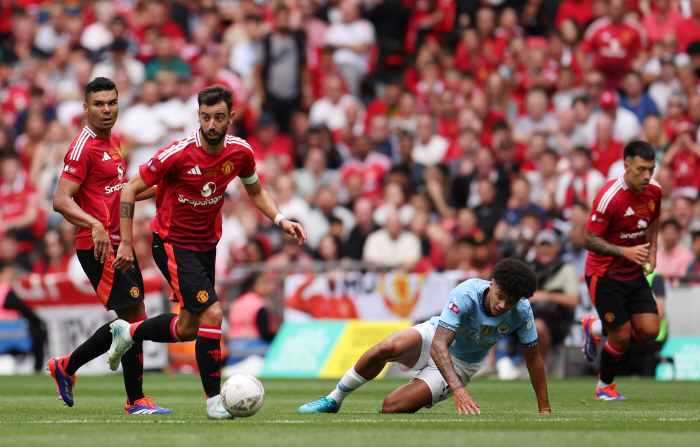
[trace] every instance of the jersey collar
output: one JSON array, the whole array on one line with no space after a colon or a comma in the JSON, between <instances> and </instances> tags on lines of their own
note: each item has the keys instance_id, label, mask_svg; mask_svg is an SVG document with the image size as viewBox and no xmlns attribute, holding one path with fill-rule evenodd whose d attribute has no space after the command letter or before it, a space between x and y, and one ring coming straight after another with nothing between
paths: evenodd
<instances>
[{"instance_id":1,"label":"jersey collar","mask_svg":"<svg viewBox=\"0 0 700 447\"><path fill-rule=\"evenodd\" d=\"M623 176L621 176L620 178L619 176L619 181L623 189L626 190L628 189L628 187L625 181Z\"/></svg>"},{"instance_id":2,"label":"jersey collar","mask_svg":"<svg viewBox=\"0 0 700 447\"><path fill-rule=\"evenodd\" d=\"M195 145L200 148L202 147L200 130L198 128L195 132Z\"/></svg>"}]
</instances>

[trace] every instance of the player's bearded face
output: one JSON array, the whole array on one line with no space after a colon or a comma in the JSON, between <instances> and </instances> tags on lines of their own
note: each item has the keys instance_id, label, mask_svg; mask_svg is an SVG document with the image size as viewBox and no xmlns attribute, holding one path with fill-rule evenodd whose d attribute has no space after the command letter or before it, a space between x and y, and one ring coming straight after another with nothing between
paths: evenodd
<instances>
[{"instance_id":1,"label":"player's bearded face","mask_svg":"<svg viewBox=\"0 0 700 447\"><path fill-rule=\"evenodd\" d=\"M226 106L223 102L213 106L202 105L199 112L200 130L201 134L209 145L216 146L225 138L227 129L229 124L230 116Z\"/></svg>"}]
</instances>

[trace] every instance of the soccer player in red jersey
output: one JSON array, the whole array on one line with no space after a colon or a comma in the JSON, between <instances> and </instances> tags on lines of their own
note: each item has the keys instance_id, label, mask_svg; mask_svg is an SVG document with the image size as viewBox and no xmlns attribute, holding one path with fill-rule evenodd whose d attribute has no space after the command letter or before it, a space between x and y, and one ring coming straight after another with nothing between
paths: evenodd
<instances>
[{"instance_id":1,"label":"soccer player in red jersey","mask_svg":"<svg viewBox=\"0 0 700 447\"><path fill-rule=\"evenodd\" d=\"M217 85L202 89L198 95L200 128L185 139L157 152L124 187L121 194L121 243L113 267L127 272L133 264L132 231L135 197L157 184L157 215L150 224L154 234L152 249L155 262L174 290L174 298L180 303L180 314L168 313L134 324L118 320L112 324L112 346L110 350L110 368L116 369L120 357L135 343L145 340L168 343L196 340L195 353L202 383L207 400L207 418L228 419L233 418L223 406L220 397L221 350L220 344L223 313L214 287L216 246L221 236L221 212L226 188L235 177L239 177L254 205L283 230L299 240L300 245L306 241L306 232L300 225L283 217L274 201L258 180L253 152L245 140L225 134L234 113L232 92L224 87Z\"/></svg>"},{"instance_id":2,"label":"soccer player in red jersey","mask_svg":"<svg viewBox=\"0 0 700 447\"><path fill-rule=\"evenodd\" d=\"M649 143L635 140L624 147L625 175L606 184L596 196L587 226L584 247L589 251L585 268L586 279L592 300L601 319L588 315L583 319L584 337L584 352L589 362L595 359L598 343L603 335L609 336L601 355L601 371L596 392L596 400L627 400L616 391L614 379L630 341L643 342L656 340L659 330L659 316L654 296L645 275L654 271L656 264L657 241L662 192L659 183L651 178L655 168L655 150Z\"/></svg>"},{"instance_id":3,"label":"soccer player in red jersey","mask_svg":"<svg viewBox=\"0 0 700 447\"><path fill-rule=\"evenodd\" d=\"M118 93L114 82L104 77L98 77L86 85L84 109L88 123L72 143L65 157L63 170L53 202L54 209L59 212L70 222L79 227L77 235L76 248L79 261L105 308L114 311L119 318L136 323L146 319L143 279L134 257L134 268L124 272L115 270L111 265L112 256L116 253L120 239L119 192L127 182L124 177L126 164L122 156L120 140L110 132L118 116ZM84 364L108 351L111 341L110 327L108 323L101 327L87 340L68 356L49 359L48 366L61 397L68 406L73 406L73 392L76 371ZM125 414L149 414L172 413L167 409L157 407L144 395L142 387L143 369L143 354L142 343L134 344L132 351L121 359L127 396ZM151 188L139 195L139 200L151 197L155 194Z\"/></svg>"}]
</instances>

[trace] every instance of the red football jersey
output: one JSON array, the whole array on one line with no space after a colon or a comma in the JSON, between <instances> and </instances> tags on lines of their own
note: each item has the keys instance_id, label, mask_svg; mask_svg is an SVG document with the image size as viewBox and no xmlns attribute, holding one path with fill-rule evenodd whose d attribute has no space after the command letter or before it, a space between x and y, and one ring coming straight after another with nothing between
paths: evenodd
<instances>
[{"instance_id":1,"label":"red football jersey","mask_svg":"<svg viewBox=\"0 0 700 447\"><path fill-rule=\"evenodd\" d=\"M617 141L612 140L607 148L603 149L597 140L591 148L592 167L600 172L606 177L612 164L623 158L623 144Z\"/></svg>"},{"instance_id":2,"label":"red football jersey","mask_svg":"<svg viewBox=\"0 0 700 447\"><path fill-rule=\"evenodd\" d=\"M646 34L643 29L638 23L626 20L618 24L614 24L608 16L594 21L585 33L582 43L582 50L586 53L593 53L593 64L595 68L602 71L605 75L610 88L616 88L624 74L631 70L633 61L639 52L647 49L648 45Z\"/></svg>"},{"instance_id":3,"label":"red football jersey","mask_svg":"<svg viewBox=\"0 0 700 447\"><path fill-rule=\"evenodd\" d=\"M635 194L628 189L623 177L607 183L596 196L586 229L614 245L628 247L639 245L647 242L646 231L653 221L659 217L661 205L661 188L658 182L652 180L647 188L641 194ZM614 280L627 281L638 277L644 274L642 266L633 263L622 257L612 258L589 252L587 258L585 269L585 274L591 276L604 276Z\"/></svg>"},{"instance_id":4,"label":"red football jersey","mask_svg":"<svg viewBox=\"0 0 700 447\"><path fill-rule=\"evenodd\" d=\"M347 184L348 178L354 175L358 175L362 177L363 183L363 196L372 200L378 199L382 196L384 188L384 181L392 165L391 159L385 155L374 151L369 153L366 159L362 161L354 157L346 161L340 168L340 173L344 183Z\"/></svg>"},{"instance_id":5,"label":"red football jersey","mask_svg":"<svg viewBox=\"0 0 700 447\"><path fill-rule=\"evenodd\" d=\"M167 148L160 149L149 162L140 166L139 172L144 182L150 186L157 184L156 209L156 216L151 223L151 229L167 242L176 246L196 251L208 251L214 248L221 237L222 227L221 209L224 201L224 193L230 181L239 175L244 184L251 185L258 181L253 151L245 140L230 135L226 135L223 151L217 155L208 154L202 147L199 128L188 137Z\"/></svg>"},{"instance_id":6,"label":"red football jersey","mask_svg":"<svg viewBox=\"0 0 700 447\"><path fill-rule=\"evenodd\" d=\"M128 180L125 176L126 164L123 158L119 140L113 133L109 139L100 138L86 125L82 131L73 141L64 159L64 165L62 177L80 184L81 187L73 198L83 211L100 221L114 244L120 244L120 220L119 211L120 191ZM91 230L79 227L77 234L76 249L90 249L94 246Z\"/></svg>"}]
</instances>

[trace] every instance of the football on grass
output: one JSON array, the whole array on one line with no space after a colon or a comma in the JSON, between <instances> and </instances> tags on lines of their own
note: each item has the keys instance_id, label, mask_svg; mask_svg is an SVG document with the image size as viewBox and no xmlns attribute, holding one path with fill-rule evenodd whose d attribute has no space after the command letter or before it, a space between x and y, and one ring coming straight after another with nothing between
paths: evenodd
<instances>
[{"instance_id":1,"label":"football on grass","mask_svg":"<svg viewBox=\"0 0 700 447\"><path fill-rule=\"evenodd\" d=\"M247 374L236 374L227 379L224 383L221 390L221 396L224 406L230 414L236 417L250 417L259 411L263 404L265 396L265 392L262 384L258 379L251 375Z\"/></svg>"}]
</instances>

